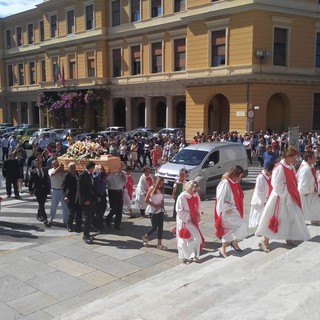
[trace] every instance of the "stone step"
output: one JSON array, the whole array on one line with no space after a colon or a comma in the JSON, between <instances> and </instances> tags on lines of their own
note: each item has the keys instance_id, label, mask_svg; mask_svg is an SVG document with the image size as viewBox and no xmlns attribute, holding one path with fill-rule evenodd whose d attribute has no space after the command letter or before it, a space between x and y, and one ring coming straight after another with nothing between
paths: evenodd
<instances>
[{"instance_id":1,"label":"stone step","mask_svg":"<svg viewBox=\"0 0 320 320\"><path fill-rule=\"evenodd\" d=\"M112 295L96 301L66 315L59 319L102 319L106 317L110 319L150 319L167 319L169 313L177 319L182 318L186 319L198 317L206 319L205 311L213 308L223 314L228 307L228 303L237 305L237 299L241 300L246 293L243 289L249 286L254 291L255 286L249 285L251 280L254 284L260 277L270 282L268 270L279 269L279 266L287 264L291 261L299 261L299 257L305 255L306 248L313 251L318 247L317 243L308 242L292 250L282 242L271 242L272 250L268 255L258 250L259 237L249 237L241 242L241 247L245 249L242 256L231 256L226 259L218 258L218 252L209 253L202 257L203 264L180 265L145 281L136 284ZM317 233L317 227L309 226L312 235ZM201 310L205 312L202 316L197 308L198 304L202 306ZM231 297L237 297L234 302ZM255 302L255 297L250 295L253 300ZM260 285L258 289L263 290ZM224 302L231 299L229 303Z\"/></svg>"}]
</instances>

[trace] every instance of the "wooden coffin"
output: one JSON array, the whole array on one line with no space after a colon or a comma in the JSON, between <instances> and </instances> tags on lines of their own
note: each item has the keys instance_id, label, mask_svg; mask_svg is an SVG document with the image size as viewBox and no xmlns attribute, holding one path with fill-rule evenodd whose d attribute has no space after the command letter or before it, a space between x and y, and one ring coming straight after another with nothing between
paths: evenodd
<instances>
[{"instance_id":1,"label":"wooden coffin","mask_svg":"<svg viewBox=\"0 0 320 320\"><path fill-rule=\"evenodd\" d=\"M108 168L111 172L118 172L121 167L122 169L122 164L120 158L118 157L113 156L109 155L101 155L99 159L94 159L82 160L71 158L65 155L64 156L58 157L58 162L63 164L65 170L68 170L68 167L71 162L75 162L77 171L82 171L86 168L86 164L90 161L93 161L96 165L100 165L104 167L107 171Z\"/></svg>"}]
</instances>

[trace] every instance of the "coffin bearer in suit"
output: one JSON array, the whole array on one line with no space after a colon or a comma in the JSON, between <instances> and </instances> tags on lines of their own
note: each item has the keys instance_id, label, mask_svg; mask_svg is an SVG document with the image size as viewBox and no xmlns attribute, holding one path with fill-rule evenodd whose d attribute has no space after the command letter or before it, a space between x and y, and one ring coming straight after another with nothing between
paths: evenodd
<instances>
[{"instance_id":1,"label":"coffin bearer in suit","mask_svg":"<svg viewBox=\"0 0 320 320\"><path fill-rule=\"evenodd\" d=\"M94 211L94 200L93 179L92 174L94 170L95 166L94 162L91 161L87 163L86 168L83 172L81 172L78 178L78 196L79 202L84 218L83 239L85 243L89 244L93 242L93 238L90 234L90 230L93 219Z\"/></svg>"},{"instance_id":2,"label":"coffin bearer in suit","mask_svg":"<svg viewBox=\"0 0 320 320\"><path fill-rule=\"evenodd\" d=\"M106 210L107 204L107 196L106 192L107 184L107 176L105 168L103 166L99 165L100 166L96 166L96 168L94 172L93 171L94 188L95 210L95 212L94 227L98 229L98 230L102 230L103 228L103 217Z\"/></svg>"},{"instance_id":3,"label":"coffin bearer in suit","mask_svg":"<svg viewBox=\"0 0 320 320\"><path fill-rule=\"evenodd\" d=\"M44 221L45 225L48 226L50 225L47 219L47 215L45 209L45 204L48 194L50 190L50 183L48 173L46 169L42 167L42 159L35 159L35 168L31 170L30 174L29 185L29 190L31 197L33 194L35 195L39 205L37 217L38 221Z\"/></svg>"},{"instance_id":4,"label":"coffin bearer in suit","mask_svg":"<svg viewBox=\"0 0 320 320\"><path fill-rule=\"evenodd\" d=\"M75 232L82 232L82 214L81 209L77 200L77 190L78 174L76 170L76 164L72 161L69 165L69 169L64 178L62 182L62 189L64 200L67 204L69 213L68 218L68 231L71 232L73 231L73 221L75 220L76 225Z\"/></svg>"},{"instance_id":5,"label":"coffin bearer in suit","mask_svg":"<svg viewBox=\"0 0 320 320\"><path fill-rule=\"evenodd\" d=\"M10 152L9 157L9 159L5 160L3 166L2 172L3 176L6 180L6 186L7 198L11 198L12 186L13 185L15 197L16 199L20 199L21 198L19 194L18 187L18 181L20 173L19 163L17 159L14 158L14 154Z\"/></svg>"},{"instance_id":6,"label":"coffin bearer in suit","mask_svg":"<svg viewBox=\"0 0 320 320\"><path fill-rule=\"evenodd\" d=\"M109 171L107 172L108 190L109 201L111 210L110 211L106 218L106 224L110 227L113 215L115 215L114 227L118 230L121 230L120 226L122 218L123 206L123 189L126 183L126 178L125 174L120 167L118 172L112 173Z\"/></svg>"},{"instance_id":7,"label":"coffin bearer in suit","mask_svg":"<svg viewBox=\"0 0 320 320\"><path fill-rule=\"evenodd\" d=\"M63 164L59 164L58 159L57 161L56 159L52 161L52 167L48 172L50 178L51 186L51 200L50 219L50 223L51 221L52 223L55 218L57 209L59 202L61 203L63 214L63 223L67 225L68 219L68 209L67 204L64 200L62 189L62 182L65 174L64 172L64 168Z\"/></svg>"}]
</instances>

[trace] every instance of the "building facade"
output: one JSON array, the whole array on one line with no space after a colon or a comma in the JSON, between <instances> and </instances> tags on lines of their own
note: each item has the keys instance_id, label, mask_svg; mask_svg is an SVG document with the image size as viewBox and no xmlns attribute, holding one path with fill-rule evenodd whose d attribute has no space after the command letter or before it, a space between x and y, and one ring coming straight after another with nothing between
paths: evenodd
<instances>
[{"instance_id":1,"label":"building facade","mask_svg":"<svg viewBox=\"0 0 320 320\"><path fill-rule=\"evenodd\" d=\"M87 129L117 125L125 126L127 130L142 126L150 127L156 130L163 127L185 127L186 138L190 140L197 131L210 134L214 131L243 131L264 129L283 130L297 126L303 131L320 130L320 26L319 1L315 0L121 0L91 0L85 1L63 0L46 0L34 9L1 19L1 67L0 118L8 122L44 125L43 115L36 106L36 98L40 92L57 93L72 90L95 90L103 96L105 102L101 118L96 121L93 114L88 109L85 125Z\"/></svg>"}]
</instances>

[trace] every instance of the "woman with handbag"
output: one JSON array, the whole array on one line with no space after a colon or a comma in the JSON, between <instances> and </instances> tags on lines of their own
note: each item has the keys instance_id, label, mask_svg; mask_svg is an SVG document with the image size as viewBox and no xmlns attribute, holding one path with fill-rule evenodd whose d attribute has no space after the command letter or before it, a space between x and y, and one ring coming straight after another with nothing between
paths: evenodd
<instances>
[{"instance_id":1,"label":"woman with handbag","mask_svg":"<svg viewBox=\"0 0 320 320\"><path fill-rule=\"evenodd\" d=\"M149 214L151 219L152 227L149 231L142 236L143 245L148 247L148 241L150 236L153 232L157 231L157 237L158 241L157 245L157 249L162 250L167 250L167 247L162 244L163 233L164 213L164 179L160 177L157 177L154 183L150 188L147 193L145 197L145 201L148 205L146 209L146 214Z\"/></svg>"},{"instance_id":2,"label":"woman with handbag","mask_svg":"<svg viewBox=\"0 0 320 320\"><path fill-rule=\"evenodd\" d=\"M204 244L204 239L199 228L199 224L201 213L201 201L198 194L199 186L197 182L192 180L185 183L185 190L179 196L177 200L176 207L177 216L176 229L177 243L179 258L184 263L188 264L193 261L198 263L201 250Z\"/></svg>"},{"instance_id":3,"label":"woman with handbag","mask_svg":"<svg viewBox=\"0 0 320 320\"><path fill-rule=\"evenodd\" d=\"M298 189L298 185L295 173L294 165L299 154L298 150L292 146L290 146L285 150L283 159L276 166L273 171L271 182L273 188L265 207L258 227L256 231L256 235L263 236L263 238L259 245L260 249L265 252L269 252L270 251L268 247L270 238L273 239L286 240L289 245L296 246L301 241L309 240L310 236L309 232L304 221L300 196Z\"/></svg>"},{"instance_id":4,"label":"woman with handbag","mask_svg":"<svg viewBox=\"0 0 320 320\"><path fill-rule=\"evenodd\" d=\"M243 167L236 165L229 170L222 178L222 180L217 187L215 208L214 210L216 234L219 238L222 238L222 245L219 252L220 256L226 258L227 256L226 250L229 243L236 252L242 252L238 244L238 240L240 236L240 229L243 223L243 205L244 195L240 183L243 173Z\"/></svg>"}]
</instances>

